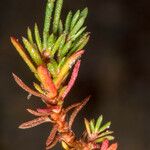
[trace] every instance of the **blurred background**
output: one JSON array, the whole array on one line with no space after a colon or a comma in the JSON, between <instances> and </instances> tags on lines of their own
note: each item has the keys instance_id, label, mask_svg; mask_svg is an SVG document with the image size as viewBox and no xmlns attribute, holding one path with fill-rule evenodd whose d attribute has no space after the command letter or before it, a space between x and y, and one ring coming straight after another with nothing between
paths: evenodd
<instances>
[{"instance_id":1,"label":"blurred background","mask_svg":"<svg viewBox=\"0 0 150 150\"><path fill-rule=\"evenodd\" d=\"M105 122L106 121L112 120L112 129L115 133L116 140L119 144L119 150L135 150L150 149L150 118L150 108L149 110L150 102L150 0L73 0L65 0L62 19L66 16L67 12L71 9L75 11L80 8L89 7L89 15L87 21L88 29L91 33L91 39L86 49L86 53L82 59L82 63L78 79L69 96L67 97L65 105L68 106L68 105L81 100L90 94L92 94L92 98L85 108L79 114L74 125L74 129L78 136L82 133L84 125L83 124L83 118L86 117L89 119L96 118L103 113ZM14 81L11 74L13 72L15 73L30 85L31 85L34 80L33 76L11 44L9 38L11 34L21 39L21 36L26 34L26 28L29 26L33 28L34 23L37 22L42 32L42 30L45 4L46 0L1 0L0 5L0 64L0 113L1 117L0 132L0 150L43 150L45 145L45 141L51 128L48 124L45 124L29 130L19 130L18 127L20 123L34 118L33 116L27 113L25 109L28 108L40 107L41 104L38 98L32 97L30 101L26 100L27 95ZM56 150L62 149L58 146L52 149Z\"/></svg>"}]
</instances>

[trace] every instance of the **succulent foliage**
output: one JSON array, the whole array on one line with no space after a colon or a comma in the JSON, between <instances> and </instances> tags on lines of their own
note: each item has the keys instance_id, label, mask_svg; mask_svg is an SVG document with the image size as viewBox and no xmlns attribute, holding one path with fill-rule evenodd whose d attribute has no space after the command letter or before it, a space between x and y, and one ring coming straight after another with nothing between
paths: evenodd
<instances>
[{"instance_id":1,"label":"succulent foliage","mask_svg":"<svg viewBox=\"0 0 150 150\"><path fill-rule=\"evenodd\" d=\"M45 103L45 108L37 108L36 110L28 109L27 110L29 113L37 117L36 119L26 122L20 125L19 128L24 129L31 128L44 123L50 123L54 125L47 139L46 144L46 149L50 149L56 145L60 141L64 149L69 150L91 150L95 149L106 150L117 150L117 144L109 146L109 141L115 138L111 135L113 132L109 130L111 122L102 125L103 116L101 116L96 120L92 120L89 122L86 118L85 121L86 131L84 132L82 137L78 140L76 138L72 128L73 123L78 113L86 104L89 100L90 96L86 98L81 102L76 103L64 108L64 100L72 88L77 78L81 62L80 58L84 53L83 49L88 42L90 37L90 33L86 31L85 21L88 14L88 8L84 8L83 10L77 10L74 14L71 10L67 13L65 21L61 19L61 16L63 4L63 0L47 0L45 15L44 25L42 35L36 22L34 28L33 32L28 26L27 31L27 37L22 37L22 44L20 44L19 40L14 37L11 37L11 41L14 46L31 71L32 71L37 80L33 84L34 89L27 86L20 78L13 74L13 76L18 85L20 86L31 95L38 97ZM66 116L69 111L72 111L68 123L66 120ZM69 82L68 82L67 78L70 78ZM68 75L72 72L70 76Z\"/></svg>"}]
</instances>

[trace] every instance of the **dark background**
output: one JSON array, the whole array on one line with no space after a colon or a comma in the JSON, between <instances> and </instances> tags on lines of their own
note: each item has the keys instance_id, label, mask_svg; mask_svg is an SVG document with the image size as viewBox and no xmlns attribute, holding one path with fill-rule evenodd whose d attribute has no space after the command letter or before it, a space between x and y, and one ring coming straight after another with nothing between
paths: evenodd
<instances>
[{"instance_id":1,"label":"dark background","mask_svg":"<svg viewBox=\"0 0 150 150\"><path fill-rule=\"evenodd\" d=\"M89 7L89 14L87 22L88 29L91 33L91 39L86 49L86 53L83 58L80 73L77 81L69 96L66 101L66 106L76 101L80 101L87 95L92 94L92 98L86 107L79 114L74 127L79 136L83 129L83 118L97 118L100 114L104 115L105 121L110 120L112 121L112 128L115 132L116 139L119 144L119 150L137 150L150 149L150 112L149 108L150 104L150 0L65 0L63 12L63 18L70 9L76 10L78 8ZM37 22L42 30L44 12L45 0L1 0L0 3L0 84L0 118L1 122L0 127L0 150L43 150L45 145L45 141L48 135L50 128L47 124L28 130L21 130L17 129L18 125L23 122L35 118L24 110L30 107L32 108L41 105L37 98L32 97L30 101L26 100L27 93L25 92L17 86L12 77L11 73L14 72L30 85L34 80L33 76L28 69L18 54L10 43L9 36L13 35L21 39L21 36L26 34L26 27L29 26L33 27L35 21ZM62 148L56 147L55 150Z\"/></svg>"}]
</instances>

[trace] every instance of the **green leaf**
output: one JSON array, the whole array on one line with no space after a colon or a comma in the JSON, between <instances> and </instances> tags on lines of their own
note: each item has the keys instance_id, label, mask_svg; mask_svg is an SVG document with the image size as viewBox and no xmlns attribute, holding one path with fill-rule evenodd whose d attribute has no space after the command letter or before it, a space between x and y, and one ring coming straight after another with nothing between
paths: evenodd
<instances>
[{"instance_id":1,"label":"green leaf","mask_svg":"<svg viewBox=\"0 0 150 150\"><path fill-rule=\"evenodd\" d=\"M42 89L37 83L33 83L33 84L35 88L39 93L44 94L44 91Z\"/></svg>"},{"instance_id":2,"label":"green leaf","mask_svg":"<svg viewBox=\"0 0 150 150\"><path fill-rule=\"evenodd\" d=\"M33 43L33 38L32 33L30 28L28 26L27 30L27 34L29 42L33 44L34 42Z\"/></svg>"},{"instance_id":3,"label":"green leaf","mask_svg":"<svg viewBox=\"0 0 150 150\"><path fill-rule=\"evenodd\" d=\"M63 27L62 20L61 19L59 23L59 27L58 30L60 36L63 32Z\"/></svg>"},{"instance_id":4,"label":"green leaf","mask_svg":"<svg viewBox=\"0 0 150 150\"><path fill-rule=\"evenodd\" d=\"M66 57L62 58L58 66L59 71L60 70L64 64L66 60Z\"/></svg>"},{"instance_id":5,"label":"green leaf","mask_svg":"<svg viewBox=\"0 0 150 150\"><path fill-rule=\"evenodd\" d=\"M40 35L38 27L36 23L35 24L34 30L35 36L35 38L39 51L42 52L42 44Z\"/></svg>"},{"instance_id":6,"label":"green leaf","mask_svg":"<svg viewBox=\"0 0 150 150\"><path fill-rule=\"evenodd\" d=\"M114 140L114 137L112 136L104 136L106 137L102 137L95 140L96 143L100 143L104 141L106 139L110 140L108 141Z\"/></svg>"},{"instance_id":7,"label":"green leaf","mask_svg":"<svg viewBox=\"0 0 150 150\"><path fill-rule=\"evenodd\" d=\"M70 51L68 55L70 55L80 48L81 46L86 45L86 44L89 39L89 35L88 37L89 33L88 32L84 34L80 37L82 38L77 39L74 43L73 46Z\"/></svg>"},{"instance_id":8,"label":"green leaf","mask_svg":"<svg viewBox=\"0 0 150 150\"><path fill-rule=\"evenodd\" d=\"M49 36L48 41L48 50L50 51L53 46L54 46L55 40L54 34L53 33Z\"/></svg>"},{"instance_id":9,"label":"green leaf","mask_svg":"<svg viewBox=\"0 0 150 150\"><path fill-rule=\"evenodd\" d=\"M110 128L111 122L107 122L106 124L102 126L99 130L99 134L100 133L106 130L106 129Z\"/></svg>"},{"instance_id":10,"label":"green leaf","mask_svg":"<svg viewBox=\"0 0 150 150\"><path fill-rule=\"evenodd\" d=\"M90 128L92 132L93 134L94 132L95 128L94 125L95 127L94 123L95 125L95 120L93 118L90 122Z\"/></svg>"},{"instance_id":11,"label":"green leaf","mask_svg":"<svg viewBox=\"0 0 150 150\"><path fill-rule=\"evenodd\" d=\"M73 17L71 23L70 29L72 30L73 28L77 22L79 18L80 14L80 10L77 10L77 11Z\"/></svg>"},{"instance_id":12,"label":"green leaf","mask_svg":"<svg viewBox=\"0 0 150 150\"><path fill-rule=\"evenodd\" d=\"M57 0L56 5L54 17L53 26L53 33L56 34L57 33L60 20L61 10L62 10L63 0Z\"/></svg>"},{"instance_id":13,"label":"green leaf","mask_svg":"<svg viewBox=\"0 0 150 150\"><path fill-rule=\"evenodd\" d=\"M67 16L65 23L65 32L68 33L70 29L71 20L72 18L72 12L70 11Z\"/></svg>"},{"instance_id":14,"label":"green leaf","mask_svg":"<svg viewBox=\"0 0 150 150\"><path fill-rule=\"evenodd\" d=\"M83 8L83 11L81 11L80 17L82 17L86 18L88 14L88 10L87 6L84 10Z\"/></svg>"},{"instance_id":15,"label":"green leaf","mask_svg":"<svg viewBox=\"0 0 150 150\"><path fill-rule=\"evenodd\" d=\"M51 23L52 14L54 6L54 4L55 0L48 0L47 2L45 16L44 26L43 35L43 48L46 49L47 47L47 41L49 34L50 27Z\"/></svg>"},{"instance_id":16,"label":"green leaf","mask_svg":"<svg viewBox=\"0 0 150 150\"><path fill-rule=\"evenodd\" d=\"M38 65L42 64L43 62L41 57L37 49L34 48L32 44L30 44L30 43L27 39L23 37L23 39L22 39L24 44L30 55L33 61Z\"/></svg>"},{"instance_id":17,"label":"green leaf","mask_svg":"<svg viewBox=\"0 0 150 150\"><path fill-rule=\"evenodd\" d=\"M83 17L81 17L71 31L69 35L72 36L76 34L80 29L84 23L85 22L85 18Z\"/></svg>"},{"instance_id":18,"label":"green leaf","mask_svg":"<svg viewBox=\"0 0 150 150\"><path fill-rule=\"evenodd\" d=\"M51 57L53 58L56 52L59 48L59 47L61 44L63 37L64 39L65 34L62 34L57 40L54 45L51 51Z\"/></svg>"},{"instance_id":19,"label":"green leaf","mask_svg":"<svg viewBox=\"0 0 150 150\"><path fill-rule=\"evenodd\" d=\"M99 117L97 120L95 128L95 133L98 132L99 128L100 129L103 119L103 116L102 115L100 116Z\"/></svg>"},{"instance_id":20,"label":"green leaf","mask_svg":"<svg viewBox=\"0 0 150 150\"><path fill-rule=\"evenodd\" d=\"M107 135L109 135L113 133L113 131L107 131L103 133L98 136L98 138L103 137Z\"/></svg>"},{"instance_id":21,"label":"green leaf","mask_svg":"<svg viewBox=\"0 0 150 150\"><path fill-rule=\"evenodd\" d=\"M60 61L61 52L63 47L64 47L66 40L66 36L67 36L65 32L61 42L59 47L58 56L58 57Z\"/></svg>"},{"instance_id":22,"label":"green leaf","mask_svg":"<svg viewBox=\"0 0 150 150\"><path fill-rule=\"evenodd\" d=\"M89 40L90 36L86 36L88 37L84 40L83 41L79 46L77 49L77 51L80 50L82 50L87 44Z\"/></svg>"},{"instance_id":23,"label":"green leaf","mask_svg":"<svg viewBox=\"0 0 150 150\"><path fill-rule=\"evenodd\" d=\"M64 57L67 53L71 47L72 43L71 39L70 41L69 41L66 43L61 51L60 57Z\"/></svg>"},{"instance_id":24,"label":"green leaf","mask_svg":"<svg viewBox=\"0 0 150 150\"><path fill-rule=\"evenodd\" d=\"M71 37L71 40L74 41L76 39L85 31L86 27L82 27L75 35Z\"/></svg>"},{"instance_id":25,"label":"green leaf","mask_svg":"<svg viewBox=\"0 0 150 150\"><path fill-rule=\"evenodd\" d=\"M57 73L57 67L51 63L48 63L47 66L49 71L53 77L56 77Z\"/></svg>"}]
</instances>

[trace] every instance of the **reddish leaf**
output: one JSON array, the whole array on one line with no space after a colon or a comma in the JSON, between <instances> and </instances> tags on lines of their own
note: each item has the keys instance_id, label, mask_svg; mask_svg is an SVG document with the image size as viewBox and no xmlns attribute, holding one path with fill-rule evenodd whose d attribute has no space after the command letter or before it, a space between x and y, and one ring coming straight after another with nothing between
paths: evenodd
<instances>
[{"instance_id":1,"label":"reddish leaf","mask_svg":"<svg viewBox=\"0 0 150 150\"><path fill-rule=\"evenodd\" d=\"M37 112L44 114L49 114L51 112L50 108L39 108L38 107Z\"/></svg>"},{"instance_id":2,"label":"reddish leaf","mask_svg":"<svg viewBox=\"0 0 150 150\"><path fill-rule=\"evenodd\" d=\"M73 104L65 109L65 113L67 113L72 109L80 105L80 103L77 103Z\"/></svg>"},{"instance_id":3,"label":"reddish leaf","mask_svg":"<svg viewBox=\"0 0 150 150\"><path fill-rule=\"evenodd\" d=\"M99 150L107 150L109 145L109 141L107 140L106 140L102 142L101 149Z\"/></svg>"},{"instance_id":4,"label":"reddish leaf","mask_svg":"<svg viewBox=\"0 0 150 150\"><path fill-rule=\"evenodd\" d=\"M117 146L118 147L117 143L113 144L106 150L117 150Z\"/></svg>"},{"instance_id":5,"label":"reddish leaf","mask_svg":"<svg viewBox=\"0 0 150 150\"><path fill-rule=\"evenodd\" d=\"M33 115L38 116L44 116L45 114L40 113L31 109L27 109L27 111Z\"/></svg>"},{"instance_id":6,"label":"reddish leaf","mask_svg":"<svg viewBox=\"0 0 150 150\"><path fill-rule=\"evenodd\" d=\"M67 95L73 86L75 82L78 75L78 73L81 61L79 60L78 59L77 63L76 63L74 68L72 74L71 78L65 91L62 96L62 100L64 100L64 99Z\"/></svg>"},{"instance_id":7,"label":"reddish leaf","mask_svg":"<svg viewBox=\"0 0 150 150\"><path fill-rule=\"evenodd\" d=\"M46 95L50 98L54 98L57 94L57 91L55 86L51 78L51 76L48 70L44 65L40 65L37 69L38 74L40 78L45 90L49 93Z\"/></svg>"},{"instance_id":8,"label":"reddish leaf","mask_svg":"<svg viewBox=\"0 0 150 150\"><path fill-rule=\"evenodd\" d=\"M18 77L14 74L13 75L14 79L20 87L29 93L33 95L41 98L45 100L43 101L50 102L51 102L51 99L50 99L44 95L41 94L35 91L30 88Z\"/></svg>"},{"instance_id":9,"label":"reddish leaf","mask_svg":"<svg viewBox=\"0 0 150 150\"><path fill-rule=\"evenodd\" d=\"M46 122L50 122L50 119L47 117L40 117L35 119L24 123L19 126L20 129L26 129L31 128L37 126Z\"/></svg>"},{"instance_id":10,"label":"reddish leaf","mask_svg":"<svg viewBox=\"0 0 150 150\"><path fill-rule=\"evenodd\" d=\"M57 125L54 125L47 140L46 142L46 146L49 146L53 141L56 135L58 127Z\"/></svg>"},{"instance_id":11,"label":"reddish leaf","mask_svg":"<svg viewBox=\"0 0 150 150\"><path fill-rule=\"evenodd\" d=\"M89 97L85 98L81 104L80 102L80 104L73 112L70 117L69 122L69 128L71 128L75 118L79 112L86 104L89 100L90 99L90 95Z\"/></svg>"},{"instance_id":12,"label":"reddish leaf","mask_svg":"<svg viewBox=\"0 0 150 150\"><path fill-rule=\"evenodd\" d=\"M52 143L48 146L47 145L46 150L52 149L57 143L59 141L59 137L56 137Z\"/></svg>"}]
</instances>

